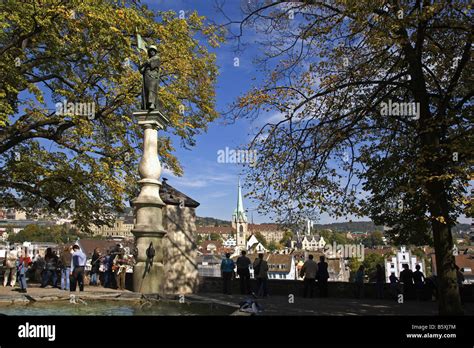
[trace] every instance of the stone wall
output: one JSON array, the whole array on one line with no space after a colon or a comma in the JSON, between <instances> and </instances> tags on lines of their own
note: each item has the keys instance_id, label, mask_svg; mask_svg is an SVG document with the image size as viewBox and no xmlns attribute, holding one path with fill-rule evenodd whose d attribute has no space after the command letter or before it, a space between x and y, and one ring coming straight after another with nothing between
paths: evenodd
<instances>
[{"instance_id":1,"label":"stone wall","mask_svg":"<svg viewBox=\"0 0 474 348\"><path fill-rule=\"evenodd\" d=\"M303 281L293 280L268 280L268 288L270 296L274 295L287 296L291 294L295 296L303 296ZM329 297L342 298L354 298L356 292L354 283L348 282L328 282L328 289ZM203 293L211 293L222 292L222 278L216 277L201 277L198 292ZM463 301L468 302L474 302L474 284L470 284L468 285L464 285L461 291ZM364 291L366 298L375 298L375 283L366 283ZM232 281L232 294L240 294L239 280L237 279ZM385 284L384 296L390 299L389 284ZM256 288L256 280L251 278L251 288L255 290ZM318 296L318 292L316 287L316 296Z\"/></svg>"},{"instance_id":2,"label":"stone wall","mask_svg":"<svg viewBox=\"0 0 474 348\"><path fill-rule=\"evenodd\" d=\"M163 225L167 233L163 240L165 277L164 292L168 294L186 294L196 292L199 284L198 271L196 260L197 254L197 247L195 241L196 230L195 221L195 209L191 207L186 207L180 208L179 205L167 205L164 209L164 218Z\"/></svg>"}]
</instances>

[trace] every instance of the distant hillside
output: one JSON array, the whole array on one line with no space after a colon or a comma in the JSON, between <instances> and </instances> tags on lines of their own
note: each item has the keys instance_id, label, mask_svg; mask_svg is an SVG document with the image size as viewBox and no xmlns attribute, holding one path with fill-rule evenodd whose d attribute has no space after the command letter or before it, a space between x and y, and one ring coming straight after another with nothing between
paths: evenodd
<instances>
[{"instance_id":1,"label":"distant hillside","mask_svg":"<svg viewBox=\"0 0 474 348\"><path fill-rule=\"evenodd\" d=\"M377 226L371 221L361 221L359 222L348 222L325 224L315 224L314 227L319 230L322 229L330 229L334 231L345 232L364 232L368 233L376 231L383 231L383 226ZM468 224L458 224L452 228L452 233L457 233L460 231L469 231L470 225Z\"/></svg>"},{"instance_id":2,"label":"distant hillside","mask_svg":"<svg viewBox=\"0 0 474 348\"><path fill-rule=\"evenodd\" d=\"M383 231L383 226L377 226L371 221L358 221L356 222L345 222L325 224L314 224L314 228L318 230L327 229L331 229L332 231L345 232L363 232L368 233L376 231ZM209 217L196 217L196 226L230 226L232 222ZM465 231L469 230L470 226L469 224L459 224L453 228L453 233L456 233L460 231Z\"/></svg>"},{"instance_id":3,"label":"distant hillside","mask_svg":"<svg viewBox=\"0 0 474 348\"><path fill-rule=\"evenodd\" d=\"M452 228L452 231L453 233L457 233L461 231L467 232L465 231L470 231L470 224L457 224L456 226Z\"/></svg>"},{"instance_id":4,"label":"distant hillside","mask_svg":"<svg viewBox=\"0 0 474 348\"><path fill-rule=\"evenodd\" d=\"M201 217L197 216L196 219L196 226L206 226L204 227L213 226L230 226L231 224L231 222L210 217Z\"/></svg>"},{"instance_id":5,"label":"distant hillside","mask_svg":"<svg viewBox=\"0 0 474 348\"><path fill-rule=\"evenodd\" d=\"M317 230L326 229L331 229L332 231L345 232L366 232L383 231L383 226L377 226L371 221L359 221L355 222L343 222L339 223L321 224L315 224L314 226Z\"/></svg>"}]
</instances>

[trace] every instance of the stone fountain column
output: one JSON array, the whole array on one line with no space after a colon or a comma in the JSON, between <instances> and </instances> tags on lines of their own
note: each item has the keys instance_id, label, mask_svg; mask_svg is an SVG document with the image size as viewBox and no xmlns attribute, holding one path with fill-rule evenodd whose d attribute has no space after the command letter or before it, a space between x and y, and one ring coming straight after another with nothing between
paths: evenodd
<instances>
[{"instance_id":1,"label":"stone fountain column","mask_svg":"<svg viewBox=\"0 0 474 348\"><path fill-rule=\"evenodd\" d=\"M164 283L163 246L163 238L166 233L163 227L163 209L165 205L160 197L160 185L161 165L158 156L158 130L163 128L169 123L168 119L157 110L133 112L133 115L144 130L143 155L139 165L139 170L141 191L138 197L132 201L135 212L135 224L132 233L134 234L138 251L137 263L134 267L133 278L133 288L135 292L146 293L160 293ZM149 256L154 253L153 257Z\"/></svg>"}]
</instances>

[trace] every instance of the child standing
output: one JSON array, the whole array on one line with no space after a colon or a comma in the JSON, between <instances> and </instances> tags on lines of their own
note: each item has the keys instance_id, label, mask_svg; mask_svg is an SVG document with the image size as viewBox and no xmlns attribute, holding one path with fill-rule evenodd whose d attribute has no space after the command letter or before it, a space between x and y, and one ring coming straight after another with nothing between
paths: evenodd
<instances>
[{"instance_id":1,"label":"child standing","mask_svg":"<svg viewBox=\"0 0 474 348\"><path fill-rule=\"evenodd\" d=\"M18 266L18 280L20 284L20 292L25 293L27 292L26 271L27 273L28 267L28 262L27 258L22 258L21 261Z\"/></svg>"}]
</instances>

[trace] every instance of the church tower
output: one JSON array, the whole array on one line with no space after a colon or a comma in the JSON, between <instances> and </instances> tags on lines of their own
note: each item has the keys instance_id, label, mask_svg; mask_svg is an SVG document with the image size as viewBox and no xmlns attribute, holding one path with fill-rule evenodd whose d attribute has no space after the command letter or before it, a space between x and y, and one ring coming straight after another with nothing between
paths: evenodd
<instances>
[{"instance_id":1,"label":"church tower","mask_svg":"<svg viewBox=\"0 0 474 348\"><path fill-rule=\"evenodd\" d=\"M248 236L248 220L244 210L241 189L240 179L239 178L238 187L238 194L237 207L234 211L232 218L232 226L236 231L236 242L237 240L236 246L241 250L246 248L246 244Z\"/></svg>"}]
</instances>

